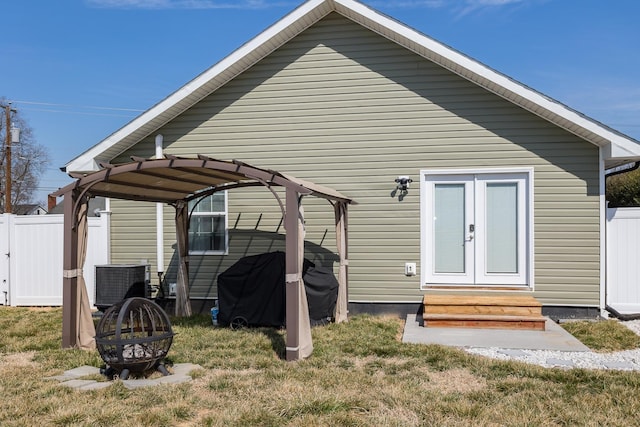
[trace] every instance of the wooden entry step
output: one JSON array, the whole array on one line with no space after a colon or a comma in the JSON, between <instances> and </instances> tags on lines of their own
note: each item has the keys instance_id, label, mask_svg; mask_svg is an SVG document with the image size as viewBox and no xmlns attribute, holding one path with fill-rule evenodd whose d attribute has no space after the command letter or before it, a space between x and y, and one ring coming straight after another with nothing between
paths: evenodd
<instances>
[{"instance_id":1,"label":"wooden entry step","mask_svg":"<svg viewBox=\"0 0 640 427\"><path fill-rule=\"evenodd\" d=\"M429 294L424 296L423 302L424 306L423 317L425 327L453 327L532 330L545 330L546 318L541 315L542 304L531 296L515 295L475 295Z\"/></svg>"}]
</instances>

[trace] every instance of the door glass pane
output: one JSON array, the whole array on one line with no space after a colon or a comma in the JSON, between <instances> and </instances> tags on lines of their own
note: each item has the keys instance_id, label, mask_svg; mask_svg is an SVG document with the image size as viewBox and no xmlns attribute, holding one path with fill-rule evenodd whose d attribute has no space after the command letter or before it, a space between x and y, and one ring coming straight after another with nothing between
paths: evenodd
<instances>
[{"instance_id":1,"label":"door glass pane","mask_svg":"<svg viewBox=\"0 0 640 427\"><path fill-rule=\"evenodd\" d=\"M435 184L434 195L434 257L434 273L465 273L465 257L464 246L465 220L464 216L465 210L465 184Z\"/></svg>"},{"instance_id":2,"label":"door glass pane","mask_svg":"<svg viewBox=\"0 0 640 427\"><path fill-rule=\"evenodd\" d=\"M486 273L518 273L518 236L517 231L518 227L517 202L517 183L487 183L486 192L486 221L487 225L486 236Z\"/></svg>"}]
</instances>

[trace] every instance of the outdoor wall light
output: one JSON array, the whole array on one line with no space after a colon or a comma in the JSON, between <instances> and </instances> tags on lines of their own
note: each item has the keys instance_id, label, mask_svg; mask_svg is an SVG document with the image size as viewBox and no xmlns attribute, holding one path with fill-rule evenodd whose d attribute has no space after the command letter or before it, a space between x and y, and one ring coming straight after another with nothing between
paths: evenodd
<instances>
[{"instance_id":1,"label":"outdoor wall light","mask_svg":"<svg viewBox=\"0 0 640 427\"><path fill-rule=\"evenodd\" d=\"M401 191L406 192L410 186L410 184L412 181L411 177L405 176L398 176L395 180L395 181L397 185L397 189Z\"/></svg>"}]
</instances>

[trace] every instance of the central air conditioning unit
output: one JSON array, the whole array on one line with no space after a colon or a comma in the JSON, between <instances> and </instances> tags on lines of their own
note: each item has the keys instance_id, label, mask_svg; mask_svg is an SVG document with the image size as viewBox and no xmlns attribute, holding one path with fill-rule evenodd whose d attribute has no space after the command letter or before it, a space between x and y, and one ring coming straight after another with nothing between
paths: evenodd
<instances>
[{"instance_id":1,"label":"central air conditioning unit","mask_svg":"<svg viewBox=\"0 0 640 427\"><path fill-rule=\"evenodd\" d=\"M99 310L103 310L127 298L136 297L150 298L150 288L147 281L147 265L134 265L112 264L110 265L101 265L95 266L95 305Z\"/></svg>"}]
</instances>

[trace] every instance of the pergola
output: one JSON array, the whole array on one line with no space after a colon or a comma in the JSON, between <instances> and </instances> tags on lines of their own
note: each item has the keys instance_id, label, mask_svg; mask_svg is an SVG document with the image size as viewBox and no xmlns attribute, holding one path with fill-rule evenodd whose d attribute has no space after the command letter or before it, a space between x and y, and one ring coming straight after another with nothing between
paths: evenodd
<instances>
[{"instance_id":1,"label":"pergola","mask_svg":"<svg viewBox=\"0 0 640 427\"><path fill-rule=\"evenodd\" d=\"M189 201L205 197L220 191L252 186L263 186L273 193L283 213L286 235L286 360L297 360L309 356L313 349L306 295L302 277L302 264L304 256L304 239L302 198L309 195L326 199L334 208L337 247L340 262L338 277L339 287L335 318L337 323L347 320L348 261L347 208L354 201L334 190L272 170L258 168L236 160L223 161L200 155L196 158L168 156L162 159L146 159L133 157L132 162L118 165L101 163L101 170L87 174L72 174L76 181L51 194L52 197L64 197L63 313L62 347L95 348L95 334L90 305L82 270L86 256L87 224L87 205L90 198L98 196L128 200L167 203L175 208L176 235L179 264L177 278L176 315L187 316L191 314L189 295L188 243ZM284 187L286 200L281 199L273 187Z\"/></svg>"}]
</instances>

